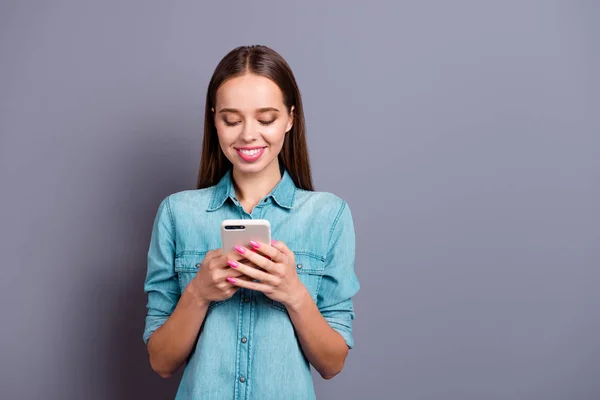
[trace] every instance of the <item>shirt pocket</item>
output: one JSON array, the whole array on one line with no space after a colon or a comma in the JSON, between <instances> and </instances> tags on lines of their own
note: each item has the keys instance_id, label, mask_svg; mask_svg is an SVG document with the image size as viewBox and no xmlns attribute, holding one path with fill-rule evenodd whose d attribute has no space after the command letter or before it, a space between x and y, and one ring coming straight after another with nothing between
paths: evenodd
<instances>
[{"instance_id":1,"label":"shirt pocket","mask_svg":"<svg viewBox=\"0 0 600 400\"><path fill-rule=\"evenodd\" d=\"M179 286L181 293L182 293L190 282L194 279L200 268L207 252L208 251L195 251L191 252L186 252L177 256L175 259L175 271L178 278ZM222 300L224 301L212 302L209 305L208 310L210 310L216 306L228 300Z\"/></svg>"},{"instance_id":2,"label":"shirt pocket","mask_svg":"<svg viewBox=\"0 0 600 400\"><path fill-rule=\"evenodd\" d=\"M300 280L308 290L314 302L316 303L319 288L324 271L324 261L319 257L307 252L294 252L295 258L295 270ZM286 307L281 303L272 299L268 299L268 304L273 307L286 312Z\"/></svg>"}]
</instances>

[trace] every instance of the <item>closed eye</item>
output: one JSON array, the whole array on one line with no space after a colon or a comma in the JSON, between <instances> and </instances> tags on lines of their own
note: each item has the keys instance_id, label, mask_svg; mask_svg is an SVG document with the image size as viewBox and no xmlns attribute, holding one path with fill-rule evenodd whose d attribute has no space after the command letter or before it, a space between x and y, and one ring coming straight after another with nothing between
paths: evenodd
<instances>
[{"instance_id":1,"label":"closed eye","mask_svg":"<svg viewBox=\"0 0 600 400\"><path fill-rule=\"evenodd\" d=\"M235 126L241 123L241 121L229 121L224 119L223 121L225 124L225 125L230 127ZM259 120L259 123L264 126L268 126L272 124L277 119L274 119L269 121Z\"/></svg>"}]
</instances>

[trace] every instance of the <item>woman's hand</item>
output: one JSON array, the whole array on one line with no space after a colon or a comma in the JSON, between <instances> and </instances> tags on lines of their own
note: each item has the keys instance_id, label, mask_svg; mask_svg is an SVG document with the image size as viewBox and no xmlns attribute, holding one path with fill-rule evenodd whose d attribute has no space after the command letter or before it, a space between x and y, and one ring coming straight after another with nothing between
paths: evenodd
<instances>
[{"instance_id":1,"label":"woman's hand","mask_svg":"<svg viewBox=\"0 0 600 400\"><path fill-rule=\"evenodd\" d=\"M226 260L233 269L229 273L240 273L252 279L241 279L231 274L227 278L233 285L263 292L268 297L283 304L287 307L293 307L301 301L308 291L300 280L296 272L294 253L281 241L272 241L271 247L266 244L252 241L250 245L252 249L241 246L236 246L237 253L255 266L243 263L231 257ZM261 282L252 282L256 280Z\"/></svg>"},{"instance_id":2,"label":"woman's hand","mask_svg":"<svg viewBox=\"0 0 600 400\"><path fill-rule=\"evenodd\" d=\"M222 249L217 249L207 252L199 270L186 289L192 292L199 301L207 303L226 300L232 297L239 288L226 280L232 276L232 272L228 264L227 260L239 260L244 258L238 252L233 251L226 255L223 254ZM237 272L233 277L238 280L244 280L249 279L240 272Z\"/></svg>"}]
</instances>

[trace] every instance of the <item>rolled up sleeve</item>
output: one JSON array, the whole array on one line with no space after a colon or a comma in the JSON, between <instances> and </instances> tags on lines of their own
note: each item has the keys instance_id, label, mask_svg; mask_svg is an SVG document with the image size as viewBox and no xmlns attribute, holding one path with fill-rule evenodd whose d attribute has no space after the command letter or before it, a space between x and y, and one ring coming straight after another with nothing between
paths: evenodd
<instances>
[{"instance_id":1,"label":"rolled up sleeve","mask_svg":"<svg viewBox=\"0 0 600 400\"><path fill-rule=\"evenodd\" d=\"M358 292L360 285L354 269L355 251L355 231L351 212L347 203L343 201L338 211L330 232L327 256L322 279L317 296L317 305L322 315L332 328L341 334L349 348L354 348L354 340L352 332L352 322L355 316L352 297Z\"/></svg>"},{"instance_id":2,"label":"rolled up sleeve","mask_svg":"<svg viewBox=\"0 0 600 400\"><path fill-rule=\"evenodd\" d=\"M180 296L178 281L174 270L175 248L175 228L168 196L160 204L154 221L147 258L147 271L144 286L144 290L148 297L147 309L143 339L146 345L154 331L164 324L176 306Z\"/></svg>"}]
</instances>

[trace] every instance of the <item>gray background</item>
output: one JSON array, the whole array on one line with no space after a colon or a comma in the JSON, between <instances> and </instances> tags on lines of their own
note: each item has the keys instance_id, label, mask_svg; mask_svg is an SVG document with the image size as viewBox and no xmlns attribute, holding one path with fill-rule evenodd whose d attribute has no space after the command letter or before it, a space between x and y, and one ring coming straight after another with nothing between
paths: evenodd
<instances>
[{"instance_id":1,"label":"gray background","mask_svg":"<svg viewBox=\"0 0 600 400\"><path fill-rule=\"evenodd\" d=\"M204 92L217 61L236 45L262 43L277 49L293 67L305 100L309 145L317 190L334 192L348 201L354 214L358 241L356 270L363 287L356 298L355 347L343 372L332 381L315 380L319 397L325 399L600 399L600 160L599 1L529 1L343 2L58 1L5 1L0 2L0 220L1 238L0 399L171 399L179 379L161 380L149 367L142 336L146 300L142 285L151 226L159 201L169 193L193 187L199 160Z\"/></svg>"}]
</instances>

